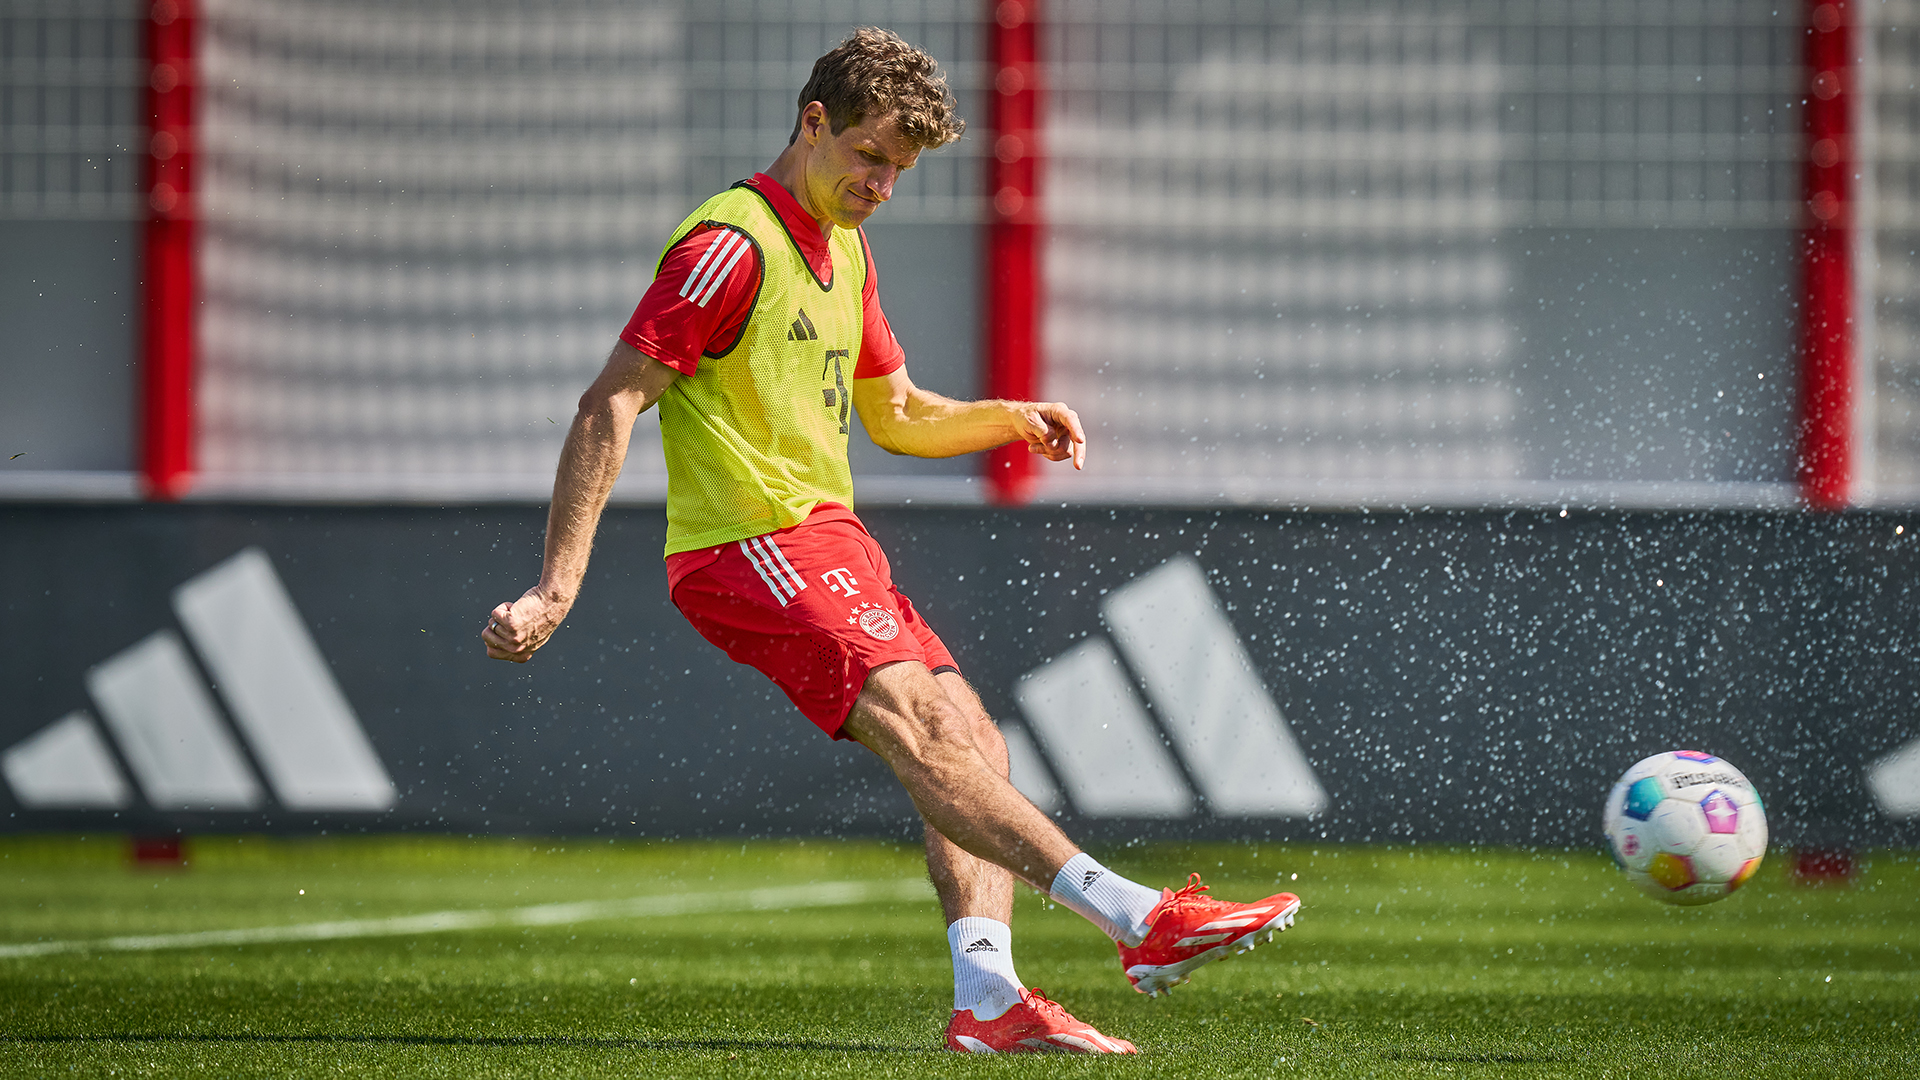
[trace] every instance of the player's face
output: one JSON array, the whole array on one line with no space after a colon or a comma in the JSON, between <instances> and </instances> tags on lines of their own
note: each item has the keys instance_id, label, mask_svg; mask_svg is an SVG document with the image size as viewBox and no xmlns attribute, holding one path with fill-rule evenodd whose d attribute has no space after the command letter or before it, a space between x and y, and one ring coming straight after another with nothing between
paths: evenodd
<instances>
[{"instance_id":1,"label":"player's face","mask_svg":"<svg viewBox=\"0 0 1920 1080\"><path fill-rule=\"evenodd\" d=\"M807 201L816 217L843 228L856 228L891 196L898 176L915 165L921 147L903 137L893 116L864 120L834 135L822 112L818 122L802 133L810 142L806 171Z\"/></svg>"}]
</instances>

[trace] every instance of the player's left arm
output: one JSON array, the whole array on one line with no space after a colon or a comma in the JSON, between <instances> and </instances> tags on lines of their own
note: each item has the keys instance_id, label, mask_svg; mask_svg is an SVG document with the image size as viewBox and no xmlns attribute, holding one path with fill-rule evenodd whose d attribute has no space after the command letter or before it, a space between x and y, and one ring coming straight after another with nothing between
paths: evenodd
<instances>
[{"instance_id":1,"label":"player's left arm","mask_svg":"<svg viewBox=\"0 0 1920 1080\"><path fill-rule=\"evenodd\" d=\"M963 402L917 387L906 372L904 354L886 318L878 297L878 272L862 232L866 274L862 289L863 329L853 380L853 402L869 435L877 445L893 454L933 458L957 456L1024 440L1031 451L1055 461L1071 460L1077 470L1084 467L1086 438L1078 416L1063 403L998 400Z\"/></svg>"},{"instance_id":2,"label":"player's left arm","mask_svg":"<svg viewBox=\"0 0 1920 1080\"><path fill-rule=\"evenodd\" d=\"M1023 440L1031 451L1054 461L1071 460L1076 470L1084 467L1086 440L1078 415L1063 403L1002 400L958 401L915 386L903 365L883 376L853 380L853 402L872 441L890 453L929 458L948 457L992 448Z\"/></svg>"}]
</instances>

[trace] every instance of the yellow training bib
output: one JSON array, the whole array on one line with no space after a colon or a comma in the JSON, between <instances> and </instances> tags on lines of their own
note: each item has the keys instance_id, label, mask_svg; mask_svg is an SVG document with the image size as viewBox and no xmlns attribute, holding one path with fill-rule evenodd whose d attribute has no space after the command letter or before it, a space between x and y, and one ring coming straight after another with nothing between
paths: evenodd
<instances>
[{"instance_id":1,"label":"yellow training bib","mask_svg":"<svg viewBox=\"0 0 1920 1080\"><path fill-rule=\"evenodd\" d=\"M703 355L696 374L676 379L657 403L668 475L668 555L759 535L800 523L819 502L854 505L847 451L853 369L861 350L866 259L858 230L834 229L829 241L833 267L829 285L818 281L775 211L757 191L737 185L705 202L676 229L667 250L702 223L737 229L755 244L763 270L761 286L740 337L727 353Z\"/></svg>"}]
</instances>

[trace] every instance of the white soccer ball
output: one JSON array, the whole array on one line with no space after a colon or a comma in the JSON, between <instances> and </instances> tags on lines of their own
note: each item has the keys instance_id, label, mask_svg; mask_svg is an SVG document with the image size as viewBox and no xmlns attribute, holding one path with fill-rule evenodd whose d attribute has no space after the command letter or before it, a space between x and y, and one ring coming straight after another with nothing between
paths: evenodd
<instances>
[{"instance_id":1,"label":"white soccer ball","mask_svg":"<svg viewBox=\"0 0 1920 1080\"><path fill-rule=\"evenodd\" d=\"M1700 905L1720 900L1744 884L1760 866L1769 839L1763 805L1757 790L1736 767L1712 755L1696 751L1674 751L1650 756L1628 769L1608 795L1602 818L1610 853L1633 884L1657 900L1674 905Z\"/></svg>"}]
</instances>

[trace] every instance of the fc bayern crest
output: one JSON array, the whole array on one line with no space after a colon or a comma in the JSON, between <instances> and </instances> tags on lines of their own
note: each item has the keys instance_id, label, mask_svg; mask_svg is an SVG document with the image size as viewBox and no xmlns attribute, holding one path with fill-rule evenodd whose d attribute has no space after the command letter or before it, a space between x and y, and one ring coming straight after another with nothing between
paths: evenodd
<instances>
[{"instance_id":1,"label":"fc bayern crest","mask_svg":"<svg viewBox=\"0 0 1920 1080\"><path fill-rule=\"evenodd\" d=\"M890 641L897 637L900 632L900 625L893 613L881 605L873 603L864 603L855 608L848 621L856 624L871 637L883 641Z\"/></svg>"}]
</instances>

